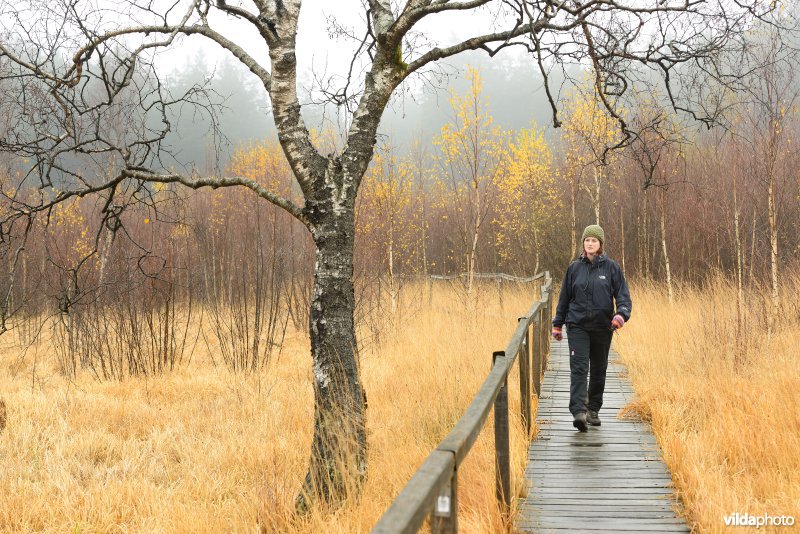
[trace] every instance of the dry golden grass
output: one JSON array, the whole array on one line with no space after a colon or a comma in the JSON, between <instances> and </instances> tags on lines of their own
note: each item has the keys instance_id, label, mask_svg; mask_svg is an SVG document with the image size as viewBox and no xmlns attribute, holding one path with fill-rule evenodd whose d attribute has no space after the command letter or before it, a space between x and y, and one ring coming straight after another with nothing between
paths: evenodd
<instances>
[{"instance_id":1,"label":"dry golden grass","mask_svg":"<svg viewBox=\"0 0 800 534\"><path fill-rule=\"evenodd\" d=\"M163 377L98 383L87 373L70 382L58 375L52 351L45 343L31 348L23 357L12 335L0 337L0 391L7 408L6 427L0 435L0 530L11 532L254 532L368 532L415 470L457 420L488 372L491 351L503 348L516 325L514 319L528 308L536 292L527 287L505 292L502 309L493 286L483 290L473 315L451 285L438 283L430 296L424 286L407 286L394 321L371 318L371 330L363 332L362 372L369 399L368 419L370 474L361 498L336 511L316 510L304 518L293 515L293 500L305 473L311 438L311 372L306 335L293 333L282 354L262 374L243 376L212 366L206 348L196 350L190 365ZM724 530L723 516L734 512L800 516L800 384L795 347L800 346L800 277L786 283L777 331L767 340L765 302L759 297L748 302L743 334L736 336L735 292L720 278L703 291L681 290L672 307L660 286L635 284L636 316L615 339L640 398L629 408L651 422L693 526L704 533ZM494 504L493 434L490 420L460 472L460 525L463 532L499 532L507 529ZM518 427L512 431L513 472L521 474L525 459L524 439ZM519 402L515 372L510 381L512 422ZM380 344L368 341L375 330L381 331ZM517 476L514 493L521 494L523 485Z\"/></svg>"},{"instance_id":2,"label":"dry golden grass","mask_svg":"<svg viewBox=\"0 0 800 534\"><path fill-rule=\"evenodd\" d=\"M362 373L369 400L368 422L370 475L360 498L335 511L316 510L303 518L293 515L293 502L307 467L312 427L311 367L307 339L303 333L291 335L283 352L264 372L245 377L211 365L205 347L196 349L191 364L166 376L100 383L84 372L71 382L58 375L52 349L44 341L23 356L12 334L0 338L0 393L8 408L8 422L0 438L0 531L87 532L368 532L423 460L459 418L489 370L492 351L504 348L520 316L539 293L529 287L506 291L502 310L493 285L477 297L477 313L471 315L451 285L439 284L430 295L424 286L407 287L395 321L380 324L381 343L367 343L362 353ZM501 531L507 528L494 506L493 432L489 423L460 471L460 527L463 532ZM512 430L513 472L522 474L526 450L519 427ZM509 384L513 421L519 401L515 376ZM514 490L520 494L523 486L517 476Z\"/></svg>"},{"instance_id":3,"label":"dry golden grass","mask_svg":"<svg viewBox=\"0 0 800 534\"><path fill-rule=\"evenodd\" d=\"M800 308L796 297L800 294L800 276L786 281L775 332L767 337L767 292L753 292L748 298L741 334L737 336L736 291L725 278L717 277L704 290L679 290L674 306L670 306L664 287L648 284L633 284L634 318L616 338L615 345L627 366L639 399L629 408L651 422L685 507L685 515L698 532L720 532L726 529L722 517L735 512L757 515L792 515L800 521L800 370L797 353L800 342Z\"/></svg>"}]
</instances>

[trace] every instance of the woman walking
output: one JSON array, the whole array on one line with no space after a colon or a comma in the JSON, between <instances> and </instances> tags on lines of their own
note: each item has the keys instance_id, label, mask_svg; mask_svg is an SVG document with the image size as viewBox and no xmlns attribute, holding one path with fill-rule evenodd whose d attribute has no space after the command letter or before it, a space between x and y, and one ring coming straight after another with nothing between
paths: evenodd
<instances>
[{"instance_id":1,"label":"woman walking","mask_svg":"<svg viewBox=\"0 0 800 534\"><path fill-rule=\"evenodd\" d=\"M562 327L566 323L569 343L571 377L569 410L573 416L573 425L581 432L587 431L587 424L600 427L601 423L598 413L602 406L608 359L613 332L621 328L630 319L631 305L629 290L622 271L618 264L603 253L604 231L599 225L589 225L584 231L582 237L582 251L579 258L570 264L564 277L552 329L552 336L559 341L563 340Z\"/></svg>"}]
</instances>

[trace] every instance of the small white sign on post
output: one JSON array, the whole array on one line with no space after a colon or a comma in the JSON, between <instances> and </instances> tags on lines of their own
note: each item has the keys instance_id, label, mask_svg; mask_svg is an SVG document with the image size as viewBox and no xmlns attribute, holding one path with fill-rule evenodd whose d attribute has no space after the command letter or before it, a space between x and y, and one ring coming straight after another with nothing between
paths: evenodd
<instances>
[{"instance_id":1,"label":"small white sign on post","mask_svg":"<svg viewBox=\"0 0 800 534\"><path fill-rule=\"evenodd\" d=\"M450 517L451 511L451 500L449 495L440 495L437 499L435 510L435 515L442 517Z\"/></svg>"}]
</instances>

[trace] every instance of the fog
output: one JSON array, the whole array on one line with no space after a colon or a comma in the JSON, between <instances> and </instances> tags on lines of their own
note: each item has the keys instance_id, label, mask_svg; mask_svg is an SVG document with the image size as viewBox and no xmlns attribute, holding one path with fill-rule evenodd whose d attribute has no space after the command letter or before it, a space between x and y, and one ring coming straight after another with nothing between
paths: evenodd
<instances>
[{"instance_id":1,"label":"fog","mask_svg":"<svg viewBox=\"0 0 800 534\"><path fill-rule=\"evenodd\" d=\"M465 53L443 67L441 78L429 77L424 84L419 82L397 90L382 119L380 134L402 149L408 147L416 137L425 143L430 141L453 115L449 100L452 92L463 93L467 91L466 69L470 66L479 69L483 79L483 93L496 124L505 129L529 128L533 125L552 130L552 113L544 90L541 76L532 61L524 56L488 58L485 53ZM207 114L184 109L169 139L178 163L207 172L224 167L236 146L275 136L268 95L252 74L234 60L220 60L210 66L200 54L186 64L178 67L167 78L167 84L176 95L192 84L206 82L221 105L217 118L217 126L222 136L215 136L212 131L212 122ZM306 103L303 112L309 129L344 131L335 108ZM299 83L301 98L308 93L308 81ZM551 80L551 86L559 89L561 79Z\"/></svg>"}]
</instances>

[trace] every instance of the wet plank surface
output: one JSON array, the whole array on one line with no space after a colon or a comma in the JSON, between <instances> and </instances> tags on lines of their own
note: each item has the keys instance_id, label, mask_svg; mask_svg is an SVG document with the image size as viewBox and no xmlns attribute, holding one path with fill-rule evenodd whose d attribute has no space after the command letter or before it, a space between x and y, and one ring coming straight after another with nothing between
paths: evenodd
<instances>
[{"instance_id":1,"label":"wet plank surface","mask_svg":"<svg viewBox=\"0 0 800 534\"><path fill-rule=\"evenodd\" d=\"M655 439L647 425L639 422L618 419L617 414L633 397L633 391L615 352L611 351L600 427L590 427L587 433L580 433L572 425L572 418L568 410L570 376L567 337L563 342L551 342L551 357L542 385L542 395L537 412L538 436L529 449L526 471L528 494L522 503L516 527L523 532L690 532L686 522L677 515L678 504L672 488L670 475L663 461Z\"/></svg>"}]
</instances>

